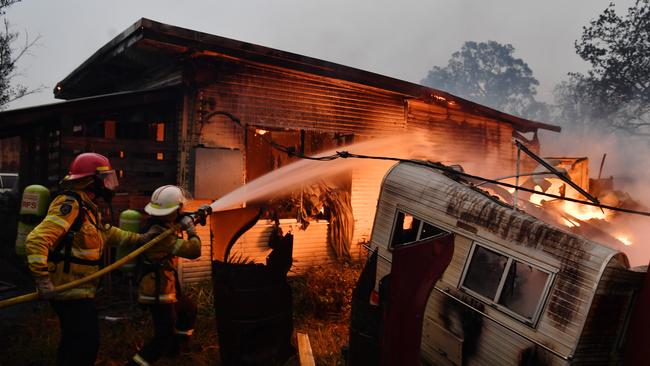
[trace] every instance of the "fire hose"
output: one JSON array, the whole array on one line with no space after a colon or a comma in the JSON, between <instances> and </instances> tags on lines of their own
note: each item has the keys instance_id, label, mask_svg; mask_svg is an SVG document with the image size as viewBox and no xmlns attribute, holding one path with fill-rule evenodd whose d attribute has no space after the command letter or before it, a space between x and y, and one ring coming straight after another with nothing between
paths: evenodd
<instances>
[{"instance_id":1,"label":"fire hose","mask_svg":"<svg viewBox=\"0 0 650 366\"><path fill-rule=\"evenodd\" d=\"M126 264L148 249L155 245L168 236L176 232L181 225L177 224L164 231L150 241L136 249L127 255L108 266L83 278L72 281L58 286L54 289L57 293L71 289L94 280ZM0 309L9 306L40 299L35 291L27 294L0 301Z\"/></svg>"}]
</instances>

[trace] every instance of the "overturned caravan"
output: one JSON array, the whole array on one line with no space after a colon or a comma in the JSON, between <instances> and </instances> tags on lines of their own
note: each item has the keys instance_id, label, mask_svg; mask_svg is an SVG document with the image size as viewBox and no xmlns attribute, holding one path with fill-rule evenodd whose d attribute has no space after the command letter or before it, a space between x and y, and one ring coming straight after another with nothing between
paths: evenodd
<instances>
[{"instance_id":1,"label":"overturned caravan","mask_svg":"<svg viewBox=\"0 0 650 366\"><path fill-rule=\"evenodd\" d=\"M634 306L645 277L646 268L630 269L627 258L617 247L599 244L514 209L452 174L445 174L431 167L410 163L399 163L389 171L383 181L369 248L371 255L355 291L351 324L350 357L352 364L363 364L364 354L377 353L379 364L399 364L414 349L418 359L434 365L605 365L621 363Z\"/></svg>"}]
</instances>

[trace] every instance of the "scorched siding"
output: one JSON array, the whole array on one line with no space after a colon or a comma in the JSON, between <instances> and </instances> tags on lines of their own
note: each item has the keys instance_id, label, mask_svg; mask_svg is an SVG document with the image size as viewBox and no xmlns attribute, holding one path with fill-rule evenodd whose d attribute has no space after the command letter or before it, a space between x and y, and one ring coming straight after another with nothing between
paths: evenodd
<instances>
[{"instance_id":1,"label":"scorched siding","mask_svg":"<svg viewBox=\"0 0 650 366\"><path fill-rule=\"evenodd\" d=\"M513 131L512 125L489 119L480 117L438 105L434 102L428 103L416 100L408 100L407 120L408 128L426 134L433 145L430 160L442 162L446 164L460 164L465 169L473 173L495 176L506 175L514 170L515 164L515 150L512 143Z\"/></svg>"},{"instance_id":2,"label":"scorched siding","mask_svg":"<svg viewBox=\"0 0 650 366\"><path fill-rule=\"evenodd\" d=\"M246 125L327 132L348 133L377 136L402 131L405 126L404 104L402 95L356 84L319 77L313 75L240 63L221 61L216 61L211 67L215 67L215 81L202 89L203 103L201 109L206 114L206 104L214 110L225 111L235 115Z\"/></svg>"}]
</instances>

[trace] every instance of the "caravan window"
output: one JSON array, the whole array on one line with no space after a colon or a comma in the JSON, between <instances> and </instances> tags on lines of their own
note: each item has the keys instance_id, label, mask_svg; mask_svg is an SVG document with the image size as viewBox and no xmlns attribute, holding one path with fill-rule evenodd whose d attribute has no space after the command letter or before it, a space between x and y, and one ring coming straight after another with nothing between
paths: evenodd
<instances>
[{"instance_id":1,"label":"caravan window","mask_svg":"<svg viewBox=\"0 0 650 366\"><path fill-rule=\"evenodd\" d=\"M537 320L542 307L543 301L550 285L551 274L544 270L533 265L507 255L485 247L476 243L471 253L471 257L464 274L461 287L468 292L478 297L520 320L533 325Z\"/></svg>"},{"instance_id":2,"label":"caravan window","mask_svg":"<svg viewBox=\"0 0 650 366\"><path fill-rule=\"evenodd\" d=\"M447 232L419 219L410 214L398 211L396 217L392 235L391 247L395 247L401 245L432 237L445 232Z\"/></svg>"}]
</instances>

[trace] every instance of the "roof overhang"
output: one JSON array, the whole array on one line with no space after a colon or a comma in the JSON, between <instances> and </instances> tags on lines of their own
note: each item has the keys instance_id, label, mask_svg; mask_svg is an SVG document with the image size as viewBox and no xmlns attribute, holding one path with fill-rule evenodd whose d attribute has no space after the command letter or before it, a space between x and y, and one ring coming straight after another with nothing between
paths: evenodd
<instances>
[{"instance_id":1,"label":"roof overhang","mask_svg":"<svg viewBox=\"0 0 650 366\"><path fill-rule=\"evenodd\" d=\"M173 100L180 94L177 88L160 88L154 89L120 92L76 99L68 101L54 103L0 112L0 137L15 136L20 134L34 124L46 120L64 115L73 115L126 108L139 105L156 103Z\"/></svg>"},{"instance_id":2,"label":"roof overhang","mask_svg":"<svg viewBox=\"0 0 650 366\"><path fill-rule=\"evenodd\" d=\"M442 96L448 100L453 101L464 111L499 120L512 124L516 130L523 132L531 132L541 129L560 132L559 126L529 120L511 115L452 95L439 90L327 61L244 42L165 24L142 18L100 49L65 78L57 84L54 91L55 97L65 99L84 97L90 95L96 90L115 91L122 85L155 69L160 70L171 65L180 65L184 59L206 53L216 57L232 58L247 62L258 63L356 83L390 91L426 101L434 101L436 97Z\"/></svg>"}]
</instances>

